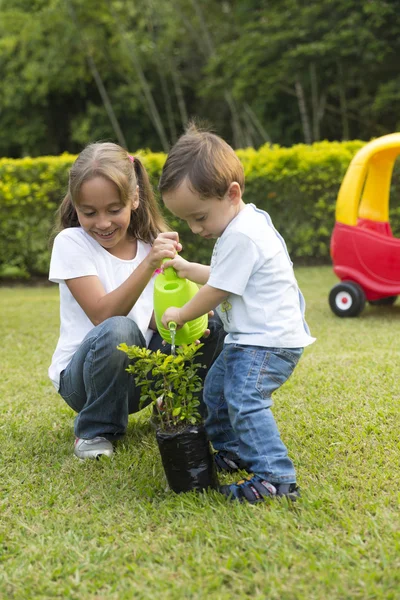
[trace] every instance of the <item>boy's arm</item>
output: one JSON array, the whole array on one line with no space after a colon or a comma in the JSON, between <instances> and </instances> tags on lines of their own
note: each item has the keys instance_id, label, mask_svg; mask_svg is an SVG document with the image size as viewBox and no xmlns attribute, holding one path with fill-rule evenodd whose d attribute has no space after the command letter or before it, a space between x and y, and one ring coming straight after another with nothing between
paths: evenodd
<instances>
[{"instance_id":1,"label":"boy's arm","mask_svg":"<svg viewBox=\"0 0 400 600\"><path fill-rule=\"evenodd\" d=\"M162 322L164 327L168 328L168 323L172 321L176 322L178 327L182 327L187 321L190 321L210 312L212 310L227 298L229 294L227 291L215 288L206 284L199 291L190 301L181 308L171 307L166 310L162 318Z\"/></svg>"},{"instance_id":2,"label":"boy's arm","mask_svg":"<svg viewBox=\"0 0 400 600\"><path fill-rule=\"evenodd\" d=\"M179 278L186 278L200 285L203 285L207 283L210 273L210 267L202 264L190 262L178 255L177 254L175 258L163 264L162 268L165 269L169 267L173 267L177 273Z\"/></svg>"}]
</instances>

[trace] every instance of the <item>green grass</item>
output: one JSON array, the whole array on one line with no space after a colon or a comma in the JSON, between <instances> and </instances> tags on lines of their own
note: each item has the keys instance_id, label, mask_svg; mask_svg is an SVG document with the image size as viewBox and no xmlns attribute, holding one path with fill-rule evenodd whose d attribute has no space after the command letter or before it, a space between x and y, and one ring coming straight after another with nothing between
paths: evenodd
<instances>
[{"instance_id":1,"label":"green grass","mask_svg":"<svg viewBox=\"0 0 400 600\"><path fill-rule=\"evenodd\" d=\"M330 312L326 298L335 280L330 268L298 268L297 276L307 300L307 318L317 342L306 351L290 381L275 394L274 413L296 466L304 497L294 508L281 501L256 506L229 504L216 493L176 495L166 490L166 483L147 412L130 419L127 435L111 461L81 463L72 456L74 414L58 396L47 378L47 369L58 335L58 288L0 288L1 343L0 356L0 599L60 598L94 600L166 599L198 599L227 600L246 597L253 600L338 599L399 599L400 580L399 473L400 383L400 307L368 307L358 319L339 319Z\"/></svg>"}]
</instances>

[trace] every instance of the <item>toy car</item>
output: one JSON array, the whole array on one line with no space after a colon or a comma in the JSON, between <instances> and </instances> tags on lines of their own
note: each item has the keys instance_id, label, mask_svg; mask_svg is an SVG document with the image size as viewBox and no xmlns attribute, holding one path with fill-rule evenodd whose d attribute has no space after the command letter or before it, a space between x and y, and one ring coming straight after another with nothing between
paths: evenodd
<instances>
[{"instance_id":1,"label":"toy car","mask_svg":"<svg viewBox=\"0 0 400 600\"><path fill-rule=\"evenodd\" d=\"M359 315L364 308L366 300L371 304L393 304L400 293L400 240L393 236L389 221L389 201L391 177L395 160L400 153L400 133L393 133L376 139L368 143L356 153L349 166L340 188L336 205L336 221L331 238L330 249L334 272L341 281L331 289L329 296L329 303L332 310L338 317L353 317Z\"/></svg>"}]
</instances>

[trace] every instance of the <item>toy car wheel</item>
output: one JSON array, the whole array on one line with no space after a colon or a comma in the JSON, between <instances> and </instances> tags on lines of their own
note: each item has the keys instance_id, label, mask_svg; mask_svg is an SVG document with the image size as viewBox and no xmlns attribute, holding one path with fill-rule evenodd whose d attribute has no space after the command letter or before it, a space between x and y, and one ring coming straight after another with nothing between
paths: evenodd
<instances>
[{"instance_id":1,"label":"toy car wheel","mask_svg":"<svg viewBox=\"0 0 400 600\"><path fill-rule=\"evenodd\" d=\"M369 304L375 306L390 306L394 304L397 299L398 296L390 296L376 300L373 300L369 301Z\"/></svg>"},{"instance_id":2,"label":"toy car wheel","mask_svg":"<svg viewBox=\"0 0 400 600\"><path fill-rule=\"evenodd\" d=\"M363 289L356 282L344 281L333 287L329 295L329 305L334 314L340 317L354 317L359 315L365 307L365 295Z\"/></svg>"}]
</instances>

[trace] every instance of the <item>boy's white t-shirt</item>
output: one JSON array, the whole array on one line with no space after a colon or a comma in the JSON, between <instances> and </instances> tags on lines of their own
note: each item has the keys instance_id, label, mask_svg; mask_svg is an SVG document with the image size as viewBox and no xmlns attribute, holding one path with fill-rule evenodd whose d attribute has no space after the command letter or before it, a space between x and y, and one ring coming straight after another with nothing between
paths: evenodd
<instances>
[{"instance_id":1,"label":"boy's white t-shirt","mask_svg":"<svg viewBox=\"0 0 400 600\"><path fill-rule=\"evenodd\" d=\"M227 300L217 307L217 311L223 322L225 330L228 334L224 342L267 347L288 348L306 347L316 341L311 335L305 319L305 302L298 286L284 240L274 227L268 213L258 209L252 204L248 204L230 223L216 243L212 255L210 276L208 282L210 286L230 292Z\"/></svg>"},{"instance_id":2,"label":"boy's white t-shirt","mask_svg":"<svg viewBox=\"0 0 400 600\"><path fill-rule=\"evenodd\" d=\"M49 376L57 390L59 390L60 374L66 367L86 335L94 326L68 289L65 280L84 276L94 275L99 278L107 294L122 284L144 259L151 249L150 245L138 240L136 258L129 260L119 259L111 254L92 238L80 227L73 227L62 230L55 238L51 258L49 280L59 284L60 298L60 336L48 372ZM127 316L136 322L148 345L153 333L149 326L153 310L153 298L154 276L152 278Z\"/></svg>"}]
</instances>

